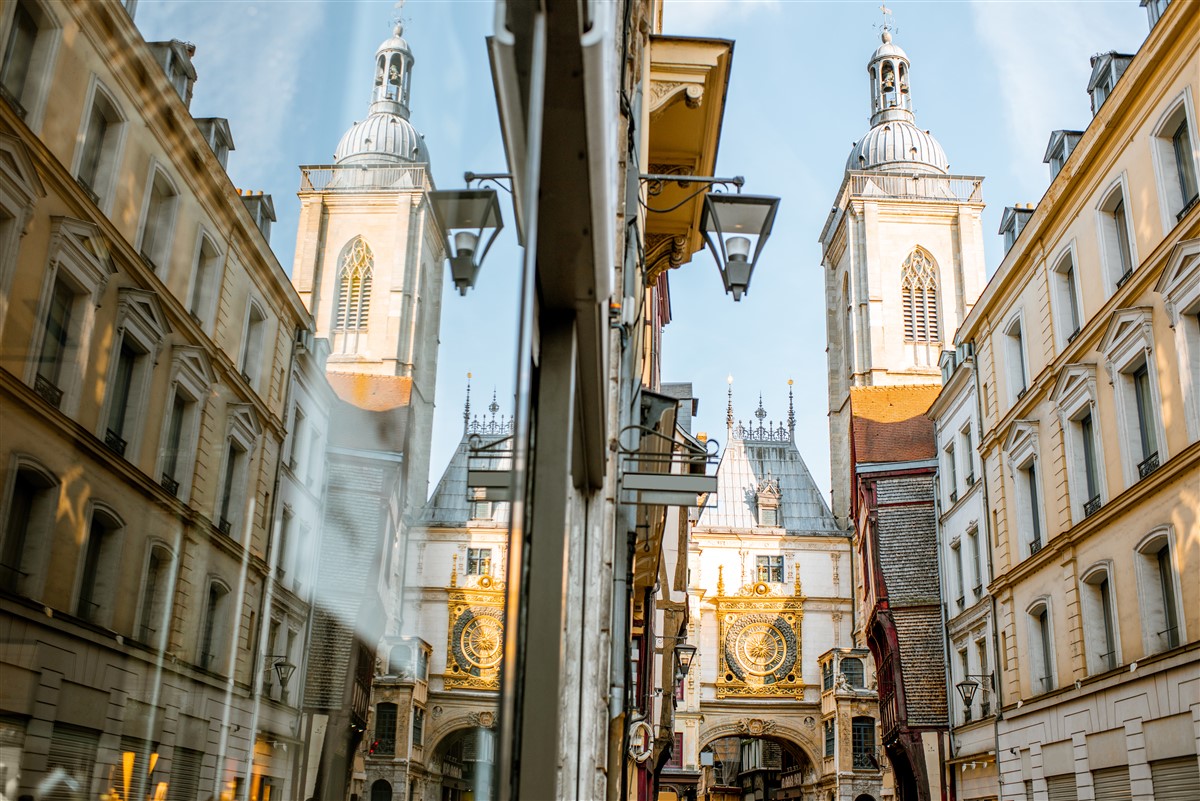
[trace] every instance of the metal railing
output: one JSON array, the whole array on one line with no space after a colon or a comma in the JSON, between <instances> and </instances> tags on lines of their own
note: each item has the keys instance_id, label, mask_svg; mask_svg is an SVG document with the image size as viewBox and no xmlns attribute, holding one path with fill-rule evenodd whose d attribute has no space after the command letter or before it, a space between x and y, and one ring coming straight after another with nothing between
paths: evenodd
<instances>
[{"instance_id":1,"label":"metal railing","mask_svg":"<svg viewBox=\"0 0 1200 801\"><path fill-rule=\"evenodd\" d=\"M20 103L14 94L2 83L0 83L0 98L3 98L19 117L26 119L27 115L27 111L24 106Z\"/></svg>"},{"instance_id":2,"label":"metal railing","mask_svg":"<svg viewBox=\"0 0 1200 801\"><path fill-rule=\"evenodd\" d=\"M432 187L426 166L421 164L390 166L348 165L301 166L301 192L327 192L360 193L399 190L424 190Z\"/></svg>"},{"instance_id":3,"label":"metal railing","mask_svg":"<svg viewBox=\"0 0 1200 801\"><path fill-rule=\"evenodd\" d=\"M104 441L108 447L119 455L124 457L127 446L127 441L111 429L107 429L105 435Z\"/></svg>"},{"instance_id":4,"label":"metal railing","mask_svg":"<svg viewBox=\"0 0 1200 801\"><path fill-rule=\"evenodd\" d=\"M957 203L968 202L982 202L982 178L971 176L956 176L867 172L852 171L849 176L846 192L850 196L914 199Z\"/></svg>"},{"instance_id":5,"label":"metal railing","mask_svg":"<svg viewBox=\"0 0 1200 801\"><path fill-rule=\"evenodd\" d=\"M39 374L35 378L35 383L34 388L36 393L55 408L59 408L63 394L63 390L58 387L48 379Z\"/></svg>"},{"instance_id":6,"label":"metal railing","mask_svg":"<svg viewBox=\"0 0 1200 801\"><path fill-rule=\"evenodd\" d=\"M1159 457L1159 453L1156 451L1149 456L1144 460L1138 464L1139 479L1144 479L1160 467Z\"/></svg>"},{"instance_id":7,"label":"metal railing","mask_svg":"<svg viewBox=\"0 0 1200 801\"><path fill-rule=\"evenodd\" d=\"M163 473L160 479L161 486L169 493L174 496L178 493L180 482L172 476L167 473Z\"/></svg>"},{"instance_id":8,"label":"metal railing","mask_svg":"<svg viewBox=\"0 0 1200 801\"><path fill-rule=\"evenodd\" d=\"M1129 281L1133 274L1132 268L1129 268L1123 273L1116 283L1117 288L1121 288Z\"/></svg>"},{"instance_id":9,"label":"metal railing","mask_svg":"<svg viewBox=\"0 0 1200 801\"><path fill-rule=\"evenodd\" d=\"M1200 193L1195 194L1188 200L1177 214L1176 217L1177 222L1182 221L1183 217L1200 201Z\"/></svg>"},{"instance_id":10,"label":"metal railing","mask_svg":"<svg viewBox=\"0 0 1200 801\"><path fill-rule=\"evenodd\" d=\"M1101 496L1098 494L1086 502L1083 507L1084 518L1089 517L1100 509L1102 504Z\"/></svg>"},{"instance_id":11,"label":"metal railing","mask_svg":"<svg viewBox=\"0 0 1200 801\"><path fill-rule=\"evenodd\" d=\"M1031 541L1029 548L1030 548L1030 554L1031 556L1038 553L1043 547L1040 539Z\"/></svg>"},{"instance_id":12,"label":"metal railing","mask_svg":"<svg viewBox=\"0 0 1200 801\"><path fill-rule=\"evenodd\" d=\"M853 769L858 770L878 770L880 767L880 761L877 747L873 746L857 746L853 748Z\"/></svg>"}]
</instances>

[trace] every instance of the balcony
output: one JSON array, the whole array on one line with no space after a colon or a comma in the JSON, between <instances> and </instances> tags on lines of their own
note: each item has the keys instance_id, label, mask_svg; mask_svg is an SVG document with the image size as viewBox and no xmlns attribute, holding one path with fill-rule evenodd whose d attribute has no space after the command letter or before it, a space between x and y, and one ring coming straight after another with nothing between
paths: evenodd
<instances>
[{"instance_id":1,"label":"balcony","mask_svg":"<svg viewBox=\"0 0 1200 801\"><path fill-rule=\"evenodd\" d=\"M78 184L93 203L98 206L100 202L100 198L98 194L87 181L80 177L77 177L76 180Z\"/></svg>"},{"instance_id":2,"label":"balcony","mask_svg":"<svg viewBox=\"0 0 1200 801\"><path fill-rule=\"evenodd\" d=\"M1031 541L1029 547L1031 556L1037 554L1043 547L1039 538L1035 540Z\"/></svg>"},{"instance_id":3,"label":"balcony","mask_svg":"<svg viewBox=\"0 0 1200 801\"><path fill-rule=\"evenodd\" d=\"M1028 387L1023 385L1017 393L1017 400L1019 401L1024 398L1028 391Z\"/></svg>"},{"instance_id":4,"label":"balcony","mask_svg":"<svg viewBox=\"0 0 1200 801\"><path fill-rule=\"evenodd\" d=\"M1086 502L1085 503L1083 508L1084 518L1089 517L1099 510L1102 505L1101 496L1098 494Z\"/></svg>"},{"instance_id":5,"label":"balcony","mask_svg":"<svg viewBox=\"0 0 1200 801\"><path fill-rule=\"evenodd\" d=\"M160 479L160 484L167 492L173 496L177 496L180 485L179 481L175 479L167 473L163 473Z\"/></svg>"},{"instance_id":6,"label":"balcony","mask_svg":"<svg viewBox=\"0 0 1200 801\"><path fill-rule=\"evenodd\" d=\"M105 434L104 441L108 447L120 456L124 457L128 443L118 434L111 429L107 429Z\"/></svg>"},{"instance_id":7,"label":"balcony","mask_svg":"<svg viewBox=\"0 0 1200 801\"><path fill-rule=\"evenodd\" d=\"M981 719L988 718L991 714L991 705L990 701L985 700L981 701L980 708L980 715Z\"/></svg>"},{"instance_id":8,"label":"balcony","mask_svg":"<svg viewBox=\"0 0 1200 801\"><path fill-rule=\"evenodd\" d=\"M956 503L958 499L958 494L957 490L952 490L949 494L949 500L952 505Z\"/></svg>"},{"instance_id":9,"label":"balcony","mask_svg":"<svg viewBox=\"0 0 1200 801\"><path fill-rule=\"evenodd\" d=\"M14 111L21 119L26 119L27 115L27 111L9 89L2 83L0 83L0 96Z\"/></svg>"},{"instance_id":10,"label":"balcony","mask_svg":"<svg viewBox=\"0 0 1200 801\"><path fill-rule=\"evenodd\" d=\"M64 392L49 380L39 374L36 376L34 388L35 392L54 408L59 409Z\"/></svg>"},{"instance_id":11,"label":"balcony","mask_svg":"<svg viewBox=\"0 0 1200 801\"><path fill-rule=\"evenodd\" d=\"M971 473L966 476L966 483L969 488L975 485L976 479L975 474Z\"/></svg>"},{"instance_id":12,"label":"balcony","mask_svg":"<svg viewBox=\"0 0 1200 801\"><path fill-rule=\"evenodd\" d=\"M1129 281L1132 276L1133 272L1132 267L1123 273L1121 277L1117 280L1116 285L1118 289L1122 287Z\"/></svg>"},{"instance_id":13,"label":"balcony","mask_svg":"<svg viewBox=\"0 0 1200 801\"><path fill-rule=\"evenodd\" d=\"M218 524L218 528L221 532L227 536L229 536L231 531L231 522L227 519L221 518Z\"/></svg>"},{"instance_id":14,"label":"balcony","mask_svg":"<svg viewBox=\"0 0 1200 801\"><path fill-rule=\"evenodd\" d=\"M1190 200L1186 202L1181 210L1177 213L1176 218L1177 222L1180 222L1187 214L1200 200L1200 194L1193 194Z\"/></svg>"},{"instance_id":15,"label":"balcony","mask_svg":"<svg viewBox=\"0 0 1200 801\"><path fill-rule=\"evenodd\" d=\"M387 166L345 165L328 165L324 166L303 166L300 192L322 192L355 193L386 192L404 189L419 190L426 188L427 172L424 165Z\"/></svg>"},{"instance_id":16,"label":"balcony","mask_svg":"<svg viewBox=\"0 0 1200 801\"><path fill-rule=\"evenodd\" d=\"M1160 465L1158 452L1156 451L1138 464L1138 469L1139 479L1144 479L1157 470Z\"/></svg>"},{"instance_id":17,"label":"balcony","mask_svg":"<svg viewBox=\"0 0 1200 801\"><path fill-rule=\"evenodd\" d=\"M880 761L877 747L871 746L862 746L860 745L853 748L853 770L880 770Z\"/></svg>"},{"instance_id":18,"label":"balcony","mask_svg":"<svg viewBox=\"0 0 1200 801\"><path fill-rule=\"evenodd\" d=\"M1077 325L1076 328L1068 335L1067 340L1068 344L1072 343L1078 336L1081 330Z\"/></svg>"}]
</instances>

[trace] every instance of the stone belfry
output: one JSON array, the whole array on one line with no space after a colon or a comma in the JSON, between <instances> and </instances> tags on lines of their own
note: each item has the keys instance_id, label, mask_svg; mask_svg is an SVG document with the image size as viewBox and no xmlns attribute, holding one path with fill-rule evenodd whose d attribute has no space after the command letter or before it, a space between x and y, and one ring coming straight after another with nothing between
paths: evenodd
<instances>
[{"instance_id":1,"label":"stone belfry","mask_svg":"<svg viewBox=\"0 0 1200 801\"><path fill-rule=\"evenodd\" d=\"M428 455L436 371L443 269L443 246L425 196L433 187L426 144L409 120L414 56L399 24L375 52L373 88L366 118L354 123L339 141L332 165L302 167L299 228L292 279L301 298L314 316L317 336L330 340L331 353L327 366L332 381L366 395L412 393L402 399L408 410L409 447L406 458L413 499L423 502L428 473ZM353 374L408 379L404 382L355 380Z\"/></svg>"},{"instance_id":2,"label":"stone belfry","mask_svg":"<svg viewBox=\"0 0 1200 801\"><path fill-rule=\"evenodd\" d=\"M940 383L939 359L943 349L952 348L955 332L986 284L981 224L982 202L981 177L952 175L944 150L930 132L916 126L909 57L893 42L890 23L883 25L882 42L869 59L867 69L871 101L870 130L854 144L846 164L844 178L820 238L826 295L832 490L832 509L840 524L848 525L850 483L850 387Z\"/></svg>"}]
</instances>

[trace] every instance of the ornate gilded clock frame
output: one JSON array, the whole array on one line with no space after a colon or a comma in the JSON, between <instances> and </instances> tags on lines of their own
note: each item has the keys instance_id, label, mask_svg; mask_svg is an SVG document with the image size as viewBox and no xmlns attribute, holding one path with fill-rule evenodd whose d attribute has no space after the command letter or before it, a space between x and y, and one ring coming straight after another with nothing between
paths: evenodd
<instances>
[{"instance_id":1,"label":"ornate gilded clock frame","mask_svg":"<svg viewBox=\"0 0 1200 801\"><path fill-rule=\"evenodd\" d=\"M717 595L713 600L719 625L718 672L716 679L716 697L795 697L802 700L805 686L802 678L801 641L804 595L797 575L792 595L785 595L766 581L747 584L731 596L725 593L723 569L719 569Z\"/></svg>"},{"instance_id":2,"label":"ornate gilded clock frame","mask_svg":"<svg viewBox=\"0 0 1200 801\"><path fill-rule=\"evenodd\" d=\"M458 587L456 566L447 590L448 618L446 669L443 678L445 689L497 690L499 686L499 672L502 653L504 622L504 595L503 582L496 581L487 575L468 578L466 586Z\"/></svg>"}]
</instances>

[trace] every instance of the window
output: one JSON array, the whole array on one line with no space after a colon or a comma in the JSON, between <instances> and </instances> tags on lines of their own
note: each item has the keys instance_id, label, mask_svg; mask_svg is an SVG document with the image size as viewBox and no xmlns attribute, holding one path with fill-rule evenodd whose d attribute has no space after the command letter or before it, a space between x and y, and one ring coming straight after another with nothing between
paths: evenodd
<instances>
[{"instance_id":1,"label":"window","mask_svg":"<svg viewBox=\"0 0 1200 801\"><path fill-rule=\"evenodd\" d=\"M1149 19L1150 26L1153 27L1165 12L1170 0L1143 0L1142 4L1146 7Z\"/></svg>"},{"instance_id":2,"label":"window","mask_svg":"<svg viewBox=\"0 0 1200 801\"><path fill-rule=\"evenodd\" d=\"M1056 130L1051 135L1043 161L1050 165L1051 180L1053 181L1065 165L1071 154L1083 135L1083 131L1063 130Z\"/></svg>"},{"instance_id":3,"label":"window","mask_svg":"<svg viewBox=\"0 0 1200 801\"><path fill-rule=\"evenodd\" d=\"M1099 430L1096 425L1096 367L1091 364L1069 364L1061 371L1051 397L1057 405L1065 443L1068 485L1073 519L1076 523L1097 512L1103 503L1104 487L1103 463Z\"/></svg>"},{"instance_id":4,"label":"window","mask_svg":"<svg viewBox=\"0 0 1200 801\"><path fill-rule=\"evenodd\" d=\"M1026 355L1023 334L1022 318L1018 315L1008 326L1005 331L1007 341L1006 362L1010 404L1014 404L1023 397L1027 389L1027 376Z\"/></svg>"},{"instance_id":5,"label":"window","mask_svg":"<svg viewBox=\"0 0 1200 801\"><path fill-rule=\"evenodd\" d=\"M196 124L215 155L222 168L227 168L228 156L229 152L235 149L227 118L210 117L195 119Z\"/></svg>"},{"instance_id":6,"label":"window","mask_svg":"<svg viewBox=\"0 0 1200 801\"><path fill-rule=\"evenodd\" d=\"M492 567L492 550L487 548L468 548L467 569L466 575L483 576L490 576Z\"/></svg>"},{"instance_id":7,"label":"window","mask_svg":"<svg viewBox=\"0 0 1200 801\"><path fill-rule=\"evenodd\" d=\"M210 319L218 292L221 262L221 253L211 239L205 234L201 234L198 240L197 250L193 271L192 284L189 294L188 309L193 318L202 325Z\"/></svg>"},{"instance_id":8,"label":"window","mask_svg":"<svg viewBox=\"0 0 1200 801\"><path fill-rule=\"evenodd\" d=\"M901 285L902 293L905 339L914 342L940 342L938 306L937 268L931 256L919 247L907 258L902 269Z\"/></svg>"},{"instance_id":9,"label":"window","mask_svg":"<svg viewBox=\"0 0 1200 801\"><path fill-rule=\"evenodd\" d=\"M834 680L833 671L833 665L831 660L822 665L822 691L828 691L833 689Z\"/></svg>"},{"instance_id":10,"label":"window","mask_svg":"<svg viewBox=\"0 0 1200 801\"><path fill-rule=\"evenodd\" d=\"M965 606L965 584L963 572L963 561L961 551L961 542L957 539L951 543L951 554L950 558L953 563L956 580L956 584L955 588L957 596L957 603L960 610Z\"/></svg>"},{"instance_id":11,"label":"window","mask_svg":"<svg viewBox=\"0 0 1200 801\"><path fill-rule=\"evenodd\" d=\"M972 528L967 531L967 536L973 573L972 577L973 581L973 594L976 601L982 596L983 575L981 559L981 550L979 540L978 528Z\"/></svg>"},{"instance_id":12,"label":"window","mask_svg":"<svg viewBox=\"0 0 1200 801\"><path fill-rule=\"evenodd\" d=\"M862 660L855 657L846 657L841 660L841 671L846 677L847 681L852 688L860 689L865 686L864 672L864 668Z\"/></svg>"},{"instance_id":13,"label":"window","mask_svg":"<svg viewBox=\"0 0 1200 801\"><path fill-rule=\"evenodd\" d=\"M419 707L413 707L412 735L412 742L414 746L423 746L423 738L425 710Z\"/></svg>"},{"instance_id":14,"label":"window","mask_svg":"<svg viewBox=\"0 0 1200 801\"><path fill-rule=\"evenodd\" d=\"M94 81L89 111L84 115L83 129L80 135L81 145L78 149L75 176L94 202L103 209L107 210L113 190L124 126L124 119L116 102L98 81Z\"/></svg>"},{"instance_id":15,"label":"window","mask_svg":"<svg viewBox=\"0 0 1200 801\"><path fill-rule=\"evenodd\" d=\"M123 341L118 350L113 380L110 390L107 423L104 439L105 443L118 454L124 456L127 448L126 428L136 413L136 407L132 409L130 401L134 382L135 374L140 376L143 371L145 353L137 349L132 343Z\"/></svg>"},{"instance_id":16,"label":"window","mask_svg":"<svg viewBox=\"0 0 1200 801\"><path fill-rule=\"evenodd\" d=\"M338 353L354 353L360 349L359 335L365 334L368 328L373 274L373 254L366 241L359 237L349 244L343 253L338 278L338 290L333 327L333 352Z\"/></svg>"},{"instance_id":17,"label":"window","mask_svg":"<svg viewBox=\"0 0 1200 801\"><path fill-rule=\"evenodd\" d=\"M60 405L63 393L60 385L71 342L72 316L77 305L77 294L67 282L60 278L54 281L44 321L41 350L38 359L36 390L41 397L56 407Z\"/></svg>"},{"instance_id":18,"label":"window","mask_svg":"<svg viewBox=\"0 0 1200 801\"><path fill-rule=\"evenodd\" d=\"M1057 315L1062 324L1055 326L1059 334L1059 347L1061 348L1073 341L1080 331L1083 321L1081 313L1079 290L1072 251L1068 250L1053 267L1051 275L1054 283L1054 303Z\"/></svg>"},{"instance_id":19,"label":"window","mask_svg":"<svg viewBox=\"0 0 1200 801\"><path fill-rule=\"evenodd\" d=\"M1082 580L1081 592L1084 618L1083 629L1089 674L1101 673L1114 669L1120 662L1117 643L1114 602L1109 567L1100 566L1085 573Z\"/></svg>"},{"instance_id":20,"label":"window","mask_svg":"<svg viewBox=\"0 0 1200 801\"><path fill-rule=\"evenodd\" d=\"M190 347L175 347L172 363L172 378L166 408L167 412L161 434L157 472L160 484L169 494L185 500L189 497L194 468L202 405L215 378L203 349Z\"/></svg>"},{"instance_id":21,"label":"window","mask_svg":"<svg viewBox=\"0 0 1200 801\"><path fill-rule=\"evenodd\" d=\"M974 449L972 433L969 423L960 433L962 445L962 451L967 474L966 479L966 484L968 488L974 485L975 481L974 464Z\"/></svg>"},{"instance_id":22,"label":"window","mask_svg":"<svg viewBox=\"0 0 1200 801\"><path fill-rule=\"evenodd\" d=\"M3 544L0 548L0 587L32 597L37 589L35 581L49 552L55 519L58 485L52 474L32 465L18 463L8 504L8 517L5 524Z\"/></svg>"},{"instance_id":23,"label":"window","mask_svg":"<svg viewBox=\"0 0 1200 801\"><path fill-rule=\"evenodd\" d=\"M951 443L946 446L944 453L944 460L946 476L945 486L948 494L949 505L957 502L958 498L957 472L954 445Z\"/></svg>"},{"instance_id":24,"label":"window","mask_svg":"<svg viewBox=\"0 0 1200 801\"><path fill-rule=\"evenodd\" d=\"M783 583L783 559L782 555L756 555L757 582L768 582Z\"/></svg>"},{"instance_id":25,"label":"window","mask_svg":"<svg viewBox=\"0 0 1200 801\"><path fill-rule=\"evenodd\" d=\"M198 661L201 668L219 673L225 658L222 650L226 621L229 612L228 607L229 587L219 580L210 578L207 590L203 622L199 647Z\"/></svg>"},{"instance_id":26,"label":"window","mask_svg":"<svg viewBox=\"0 0 1200 801\"><path fill-rule=\"evenodd\" d=\"M1140 596L1143 643L1146 653L1150 654L1178 647L1185 640L1181 630L1182 618L1179 611L1179 586L1173 556L1170 529L1164 528L1152 533L1138 549L1137 570Z\"/></svg>"},{"instance_id":27,"label":"window","mask_svg":"<svg viewBox=\"0 0 1200 801\"><path fill-rule=\"evenodd\" d=\"M139 249L141 256L155 272L163 274L168 266L170 254L172 233L178 201L178 193L170 180L160 168L154 167L151 171L151 179L145 203Z\"/></svg>"},{"instance_id":28,"label":"window","mask_svg":"<svg viewBox=\"0 0 1200 801\"><path fill-rule=\"evenodd\" d=\"M1054 657L1052 645L1053 641L1048 601L1039 601L1029 610L1028 619L1030 628L1031 678L1032 694L1037 695L1054 689Z\"/></svg>"},{"instance_id":29,"label":"window","mask_svg":"<svg viewBox=\"0 0 1200 801\"><path fill-rule=\"evenodd\" d=\"M382 755L395 755L397 719L397 706L393 703L381 703L376 706L375 721L375 739L371 748L371 753Z\"/></svg>"},{"instance_id":30,"label":"window","mask_svg":"<svg viewBox=\"0 0 1200 801\"><path fill-rule=\"evenodd\" d=\"M227 535L231 535L233 520L237 514L248 454L236 441L230 440L227 445L223 480L218 511L218 528Z\"/></svg>"},{"instance_id":31,"label":"window","mask_svg":"<svg viewBox=\"0 0 1200 801\"><path fill-rule=\"evenodd\" d=\"M242 374L246 381L253 387L257 387L263 352L263 347L266 325L266 315L255 301L251 301L248 306L246 327L240 363Z\"/></svg>"},{"instance_id":32,"label":"window","mask_svg":"<svg viewBox=\"0 0 1200 801\"><path fill-rule=\"evenodd\" d=\"M683 734L679 732L675 732L673 739L673 747L669 758L665 764L663 769L674 770L682 770L684 765L683 758Z\"/></svg>"},{"instance_id":33,"label":"window","mask_svg":"<svg viewBox=\"0 0 1200 801\"><path fill-rule=\"evenodd\" d=\"M166 335L167 326L156 297L150 292L123 288L119 294L116 334L113 353L113 364L109 377L104 424L99 433L106 444L119 455L136 462L142 428L141 421L145 414L152 364L159 345Z\"/></svg>"},{"instance_id":34,"label":"window","mask_svg":"<svg viewBox=\"0 0 1200 801\"><path fill-rule=\"evenodd\" d=\"M165 647L165 638L170 620L170 600L174 559L170 550L162 544L153 544L149 550L141 601L139 631L138 638L143 642L155 648Z\"/></svg>"},{"instance_id":35,"label":"window","mask_svg":"<svg viewBox=\"0 0 1200 801\"><path fill-rule=\"evenodd\" d=\"M1042 543L1039 509L1041 501L1039 497L1036 462L1032 462L1020 471L1023 475L1023 480L1026 487L1026 496L1028 508L1027 520L1029 527L1029 545L1031 555L1040 550Z\"/></svg>"},{"instance_id":36,"label":"window","mask_svg":"<svg viewBox=\"0 0 1200 801\"><path fill-rule=\"evenodd\" d=\"M58 41L57 25L52 15L46 13L40 4L31 0L20 0L12 4L13 12L4 51L3 61L0 65L0 93L18 115L36 130L44 108L54 55Z\"/></svg>"},{"instance_id":37,"label":"window","mask_svg":"<svg viewBox=\"0 0 1200 801\"><path fill-rule=\"evenodd\" d=\"M1091 96L1092 114L1096 115L1106 100L1111 94L1120 78L1132 59L1131 55L1111 51L1096 55L1091 58L1092 71L1088 85L1088 91Z\"/></svg>"},{"instance_id":38,"label":"window","mask_svg":"<svg viewBox=\"0 0 1200 801\"><path fill-rule=\"evenodd\" d=\"M1130 215L1126 200L1124 185L1124 175L1099 206L1099 227L1101 255L1112 288L1119 288L1129 279L1136 264L1135 254Z\"/></svg>"},{"instance_id":39,"label":"window","mask_svg":"<svg viewBox=\"0 0 1200 801\"><path fill-rule=\"evenodd\" d=\"M1190 95L1183 95L1162 118L1151 140L1159 190L1159 200L1162 205L1164 232L1169 232L1197 202L1196 148L1194 143Z\"/></svg>"},{"instance_id":40,"label":"window","mask_svg":"<svg viewBox=\"0 0 1200 801\"><path fill-rule=\"evenodd\" d=\"M981 638L975 641L975 645L979 668L979 675L988 678L980 683L980 711L982 717L986 717L990 714L991 673L986 640Z\"/></svg>"},{"instance_id":41,"label":"window","mask_svg":"<svg viewBox=\"0 0 1200 801\"><path fill-rule=\"evenodd\" d=\"M470 519L484 521L492 520L494 515L494 503L486 499L486 488L472 488L472 499L470 505Z\"/></svg>"},{"instance_id":42,"label":"window","mask_svg":"<svg viewBox=\"0 0 1200 801\"><path fill-rule=\"evenodd\" d=\"M835 723L832 719L824 723L824 757L833 757L835 753Z\"/></svg>"},{"instance_id":43,"label":"window","mask_svg":"<svg viewBox=\"0 0 1200 801\"><path fill-rule=\"evenodd\" d=\"M1084 515L1088 516L1098 509L1100 501L1100 487L1097 473L1096 440L1092 414L1089 410L1078 421L1078 437L1080 442L1083 462L1082 471L1084 479L1083 483L1087 500L1084 505Z\"/></svg>"},{"instance_id":44,"label":"window","mask_svg":"<svg viewBox=\"0 0 1200 801\"><path fill-rule=\"evenodd\" d=\"M99 740L99 731L54 722L46 763L45 776L56 778L48 783L49 787L38 795L45 801L70 801L74 799L91 797Z\"/></svg>"},{"instance_id":45,"label":"window","mask_svg":"<svg viewBox=\"0 0 1200 801\"><path fill-rule=\"evenodd\" d=\"M123 524L110 512L97 508L92 513L83 547L82 568L76 606L76 616L99 625L107 625L111 622L112 608L118 586L124 577L120 572L121 552L120 534Z\"/></svg>"}]
</instances>

